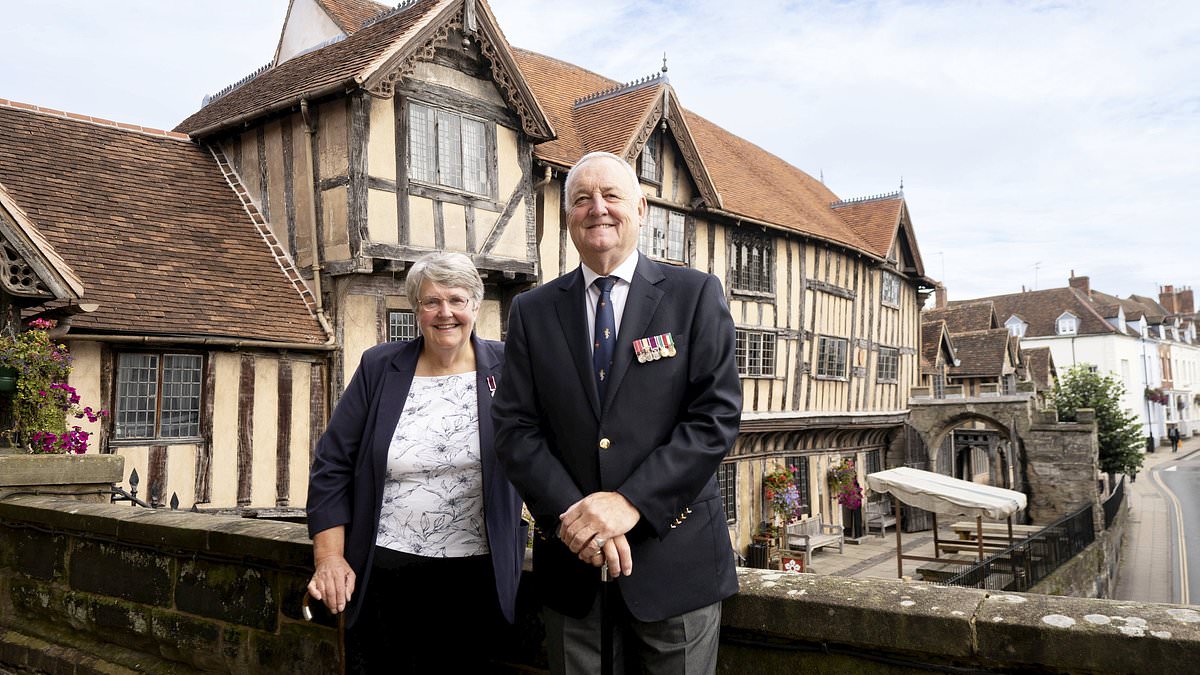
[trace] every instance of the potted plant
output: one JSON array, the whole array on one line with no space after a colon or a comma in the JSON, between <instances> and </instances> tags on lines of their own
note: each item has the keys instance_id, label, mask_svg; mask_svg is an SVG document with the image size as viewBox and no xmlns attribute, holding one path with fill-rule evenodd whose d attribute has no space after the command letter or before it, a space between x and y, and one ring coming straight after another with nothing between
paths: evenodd
<instances>
[{"instance_id":1,"label":"potted plant","mask_svg":"<svg viewBox=\"0 0 1200 675\"><path fill-rule=\"evenodd\" d=\"M861 510L863 491L857 480L857 470L853 459L846 458L829 470L828 481L830 492L844 509L843 520L845 524L845 536L850 540L857 540L863 536L863 524Z\"/></svg>"},{"instance_id":2,"label":"potted plant","mask_svg":"<svg viewBox=\"0 0 1200 675\"><path fill-rule=\"evenodd\" d=\"M801 497L796 482L797 469L793 466L767 473L763 479L765 497L775 520L785 524L797 520L804 515Z\"/></svg>"}]
</instances>

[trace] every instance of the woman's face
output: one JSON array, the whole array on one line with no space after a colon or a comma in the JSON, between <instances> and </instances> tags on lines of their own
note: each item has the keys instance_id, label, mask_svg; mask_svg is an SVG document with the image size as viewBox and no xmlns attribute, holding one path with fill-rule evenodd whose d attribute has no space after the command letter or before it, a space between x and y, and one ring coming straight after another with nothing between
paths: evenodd
<instances>
[{"instance_id":1,"label":"woman's face","mask_svg":"<svg viewBox=\"0 0 1200 675\"><path fill-rule=\"evenodd\" d=\"M467 289L445 286L429 281L422 283L415 307L418 325L425 341L426 347L442 350L454 350L462 347L469 342L476 321L478 306Z\"/></svg>"}]
</instances>

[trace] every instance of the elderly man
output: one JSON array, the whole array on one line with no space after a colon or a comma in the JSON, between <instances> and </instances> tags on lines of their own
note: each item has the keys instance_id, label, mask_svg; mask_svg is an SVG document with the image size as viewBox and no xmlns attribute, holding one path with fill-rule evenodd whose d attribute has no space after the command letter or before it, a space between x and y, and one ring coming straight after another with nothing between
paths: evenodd
<instances>
[{"instance_id":1,"label":"elderly man","mask_svg":"<svg viewBox=\"0 0 1200 675\"><path fill-rule=\"evenodd\" d=\"M721 600L737 592L734 562L715 473L737 436L742 394L734 358L734 328L718 278L695 270L653 262L635 251L647 208L635 171L615 154L591 153L580 159L565 180L569 232L583 262L578 269L514 299L508 322L507 361L493 405L497 455L538 523L533 556L535 577L543 598L551 672L596 674L600 660L601 583L597 568L606 564L612 578L607 620L616 622L616 666L657 673L710 673L715 670Z\"/></svg>"}]
</instances>

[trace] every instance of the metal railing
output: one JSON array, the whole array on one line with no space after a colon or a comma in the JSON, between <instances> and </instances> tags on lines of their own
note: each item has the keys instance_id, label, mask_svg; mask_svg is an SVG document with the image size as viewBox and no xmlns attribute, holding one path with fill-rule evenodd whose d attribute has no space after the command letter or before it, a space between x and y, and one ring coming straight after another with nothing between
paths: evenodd
<instances>
[{"instance_id":1,"label":"metal railing","mask_svg":"<svg viewBox=\"0 0 1200 675\"><path fill-rule=\"evenodd\" d=\"M1064 563L1081 552L1096 539L1093 518L1093 507L1090 505L1057 521L1031 536L977 563L963 563L960 570L950 569L954 575L942 583L946 585L1019 592L1027 591Z\"/></svg>"}]
</instances>

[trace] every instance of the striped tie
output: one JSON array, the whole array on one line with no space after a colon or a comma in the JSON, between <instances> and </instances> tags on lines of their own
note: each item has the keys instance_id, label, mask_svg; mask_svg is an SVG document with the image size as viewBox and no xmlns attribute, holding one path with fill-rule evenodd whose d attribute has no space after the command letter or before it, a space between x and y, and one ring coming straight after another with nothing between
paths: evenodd
<instances>
[{"instance_id":1,"label":"striped tie","mask_svg":"<svg viewBox=\"0 0 1200 675\"><path fill-rule=\"evenodd\" d=\"M617 280L613 277L599 277L592 282L600 291L595 314L595 330L593 348L593 364L600 401L604 401L613 358L616 334L615 318L611 298L611 291Z\"/></svg>"}]
</instances>

